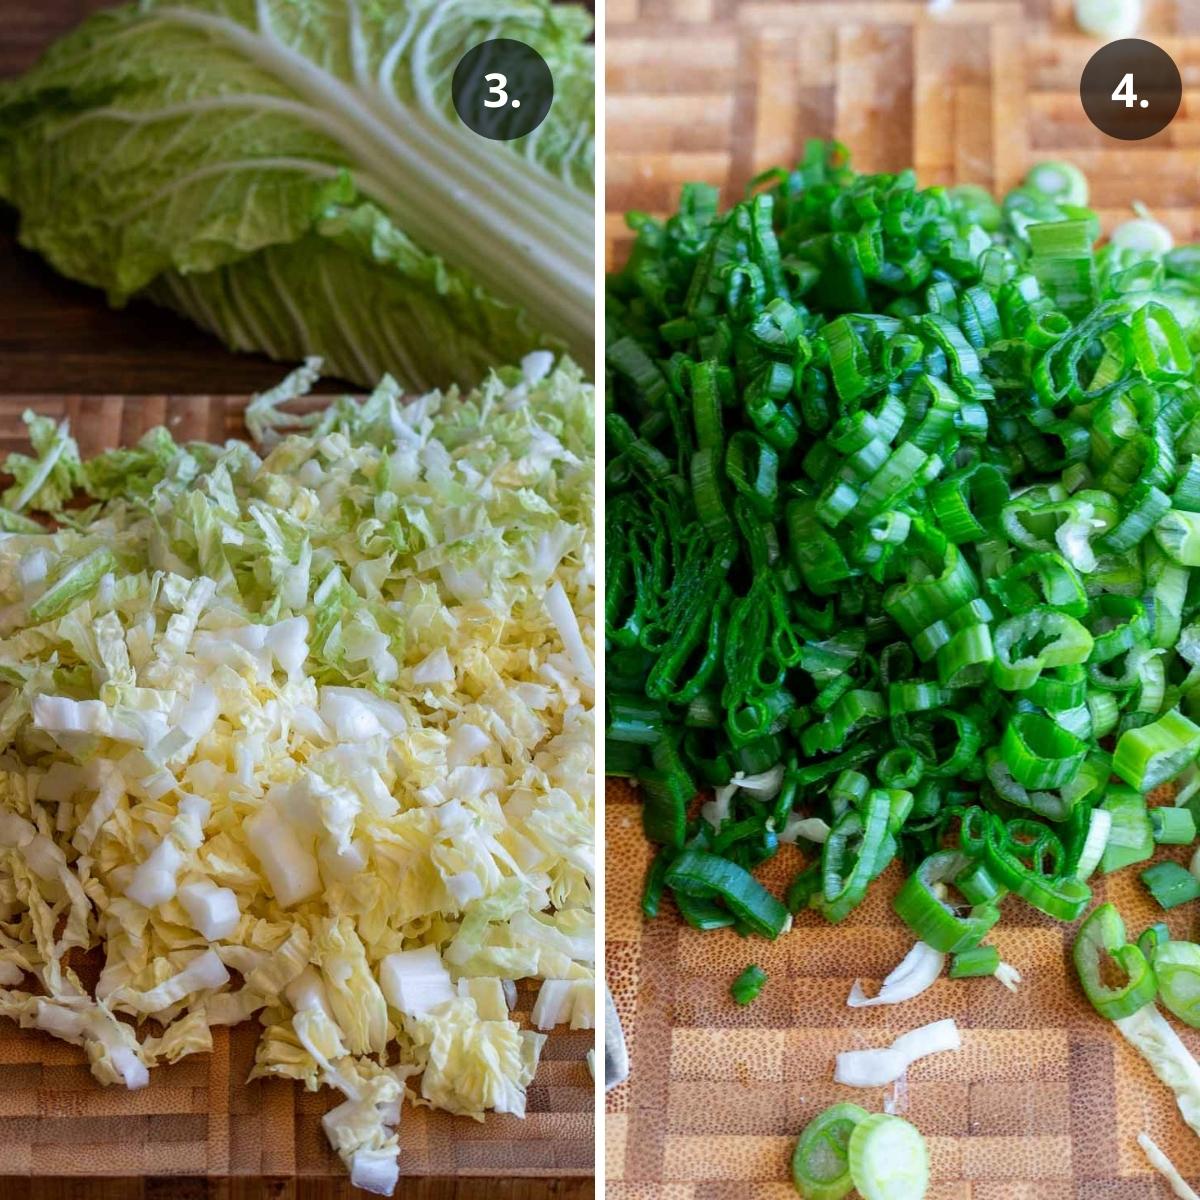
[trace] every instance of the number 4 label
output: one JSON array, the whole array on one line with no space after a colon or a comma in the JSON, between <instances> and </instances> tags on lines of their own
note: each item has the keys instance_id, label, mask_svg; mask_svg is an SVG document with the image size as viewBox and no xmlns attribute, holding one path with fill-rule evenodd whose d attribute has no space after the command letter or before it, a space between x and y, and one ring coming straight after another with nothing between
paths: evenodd
<instances>
[{"instance_id":1,"label":"number 4 label","mask_svg":"<svg viewBox=\"0 0 1200 1200\"><path fill-rule=\"evenodd\" d=\"M1133 73L1126 73L1122 78L1112 94L1112 100L1117 101L1123 100L1126 108L1132 108L1137 102L1138 98L1134 91Z\"/></svg>"}]
</instances>

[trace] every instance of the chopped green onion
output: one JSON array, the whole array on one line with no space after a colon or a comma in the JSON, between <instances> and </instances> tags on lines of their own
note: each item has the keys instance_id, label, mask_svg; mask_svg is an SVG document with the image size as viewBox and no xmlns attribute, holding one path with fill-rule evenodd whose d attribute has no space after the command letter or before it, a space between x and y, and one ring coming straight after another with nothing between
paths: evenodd
<instances>
[{"instance_id":1,"label":"chopped green onion","mask_svg":"<svg viewBox=\"0 0 1200 1200\"><path fill-rule=\"evenodd\" d=\"M1092 245L1094 237L1091 220L1060 220L1031 224L1025 229L1032 249L1031 267L1035 276L1047 294L1069 315L1076 315L1091 308L1095 301L1096 275Z\"/></svg>"},{"instance_id":2,"label":"chopped green onion","mask_svg":"<svg viewBox=\"0 0 1200 1200\"><path fill-rule=\"evenodd\" d=\"M728 908L732 915L760 935L774 939L790 924L790 916L784 906L767 892L745 869L727 859L688 848L675 859L667 870L666 883L677 892L700 901L718 901Z\"/></svg>"},{"instance_id":3,"label":"chopped green onion","mask_svg":"<svg viewBox=\"0 0 1200 1200\"><path fill-rule=\"evenodd\" d=\"M1048 161L1034 165L1026 175L1024 183L1026 187L1031 188L1054 200L1077 206L1085 206L1088 202L1088 182L1082 172L1071 163Z\"/></svg>"},{"instance_id":4,"label":"chopped green onion","mask_svg":"<svg viewBox=\"0 0 1200 1200\"><path fill-rule=\"evenodd\" d=\"M1113 819L1112 813L1105 808L1095 808L1088 815L1087 831L1076 859L1074 873L1078 879L1087 880L1100 864L1111 834Z\"/></svg>"},{"instance_id":5,"label":"chopped green onion","mask_svg":"<svg viewBox=\"0 0 1200 1200\"><path fill-rule=\"evenodd\" d=\"M1001 754L1014 779L1028 788L1049 788L1060 787L1074 777L1086 756L1086 744L1052 720L1036 713L1022 712L1010 719L1001 743Z\"/></svg>"},{"instance_id":6,"label":"chopped green onion","mask_svg":"<svg viewBox=\"0 0 1200 1200\"><path fill-rule=\"evenodd\" d=\"M901 1118L880 1113L861 1119L851 1131L848 1148L849 1167L854 1186L865 1200L922 1200L926 1193L929 1181L929 1156L925 1140L915 1127Z\"/></svg>"},{"instance_id":7,"label":"chopped green onion","mask_svg":"<svg viewBox=\"0 0 1200 1200\"><path fill-rule=\"evenodd\" d=\"M1155 843L1160 844L1186 845L1196 840L1197 832L1195 818L1189 809L1169 806L1160 806L1148 810Z\"/></svg>"},{"instance_id":8,"label":"chopped green onion","mask_svg":"<svg viewBox=\"0 0 1200 1200\"><path fill-rule=\"evenodd\" d=\"M1156 721L1127 731L1119 738L1113 758L1113 768L1124 780L1143 794L1174 778L1200 755L1200 727L1175 710L1166 713Z\"/></svg>"},{"instance_id":9,"label":"chopped green onion","mask_svg":"<svg viewBox=\"0 0 1200 1200\"><path fill-rule=\"evenodd\" d=\"M1107 874L1124 867L1151 858L1154 852L1153 830L1143 797L1128 788L1110 788L1109 794L1101 805L1111 816L1111 825L1106 846L1100 862L1101 873Z\"/></svg>"},{"instance_id":10,"label":"chopped green onion","mask_svg":"<svg viewBox=\"0 0 1200 1200\"><path fill-rule=\"evenodd\" d=\"M989 903L977 904L965 915L960 916L952 905L942 898L935 889L956 879L970 863L966 856L956 851L943 851L932 855L921 863L901 888L894 902L895 911L919 939L942 953L956 954L976 946L999 918L999 911Z\"/></svg>"},{"instance_id":11,"label":"chopped green onion","mask_svg":"<svg viewBox=\"0 0 1200 1200\"><path fill-rule=\"evenodd\" d=\"M979 946L952 956L948 977L955 979L991 976L996 974L1001 962L999 952L995 946Z\"/></svg>"},{"instance_id":12,"label":"chopped green onion","mask_svg":"<svg viewBox=\"0 0 1200 1200\"><path fill-rule=\"evenodd\" d=\"M1137 944L1147 961L1152 963L1154 950L1160 945L1172 939L1167 925L1162 922L1157 922L1143 931L1137 940Z\"/></svg>"},{"instance_id":13,"label":"chopped green onion","mask_svg":"<svg viewBox=\"0 0 1200 1200\"><path fill-rule=\"evenodd\" d=\"M1194 1028L1200 1027L1200 946L1190 942L1166 940L1157 944L1153 949L1152 964L1159 989L1159 998L1165 1007L1186 1024Z\"/></svg>"},{"instance_id":14,"label":"chopped green onion","mask_svg":"<svg viewBox=\"0 0 1200 1200\"><path fill-rule=\"evenodd\" d=\"M1200 897L1200 882L1184 867L1172 861L1163 861L1143 870L1140 874L1140 878L1161 908L1170 909Z\"/></svg>"},{"instance_id":15,"label":"chopped green onion","mask_svg":"<svg viewBox=\"0 0 1200 1200\"><path fill-rule=\"evenodd\" d=\"M1142 15L1142 0L1075 0L1075 19L1081 29L1107 41L1113 41L1132 37L1138 30Z\"/></svg>"},{"instance_id":16,"label":"chopped green onion","mask_svg":"<svg viewBox=\"0 0 1200 1200\"><path fill-rule=\"evenodd\" d=\"M644 829L664 850L646 884L647 914L670 892L684 921L776 937L804 906L844 921L891 861L911 865L895 908L933 954L965 954L958 971L992 960L977 948L1010 893L1058 920L1078 919L1091 903L1090 875L1151 859L1157 846L1194 840L1200 751L1200 403L1194 347L1200 344L1200 247L1172 248L1144 216L1102 245L1083 176L1070 164L1041 163L999 204L975 188L919 190L912 173L857 175L841 146L812 142L795 170L767 172L746 199L721 212L711 188L688 188L670 220L635 217L636 247L608 288L611 378L608 429L606 580L609 769L642 783ZM780 904L752 875L785 842L811 854ZM1146 793L1178 780L1178 805L1147 810ZM693 816L694 790L706 785L719 793Z\"/></svg>"},{"instance_id":17,"label":"chopped green onion","mask_svg":"<svg viewBox=\"0 0 1200 1200\"><path fill-rule=\"evenodd\" d=\"M1111 244L1122 249L1128 249L1163 256L1175 246L1173 236L1168 228L1155 220L1144 218L1132 218L1114 228L1110 236ZM1137 3L1137 0L1123 0L1124 3Z\"/></svg>"},{"instance_id":18,"label":"chopped green onion","mask_svg":"<svg viewBox=\"0 0 1200 1200\"><path fill-rule=\"evenodd\" d=\"M767 979L766 973L756 965L750 965L737 977L731 985L731 996L737 1004L744 1006L748 1005L758 997Z\"/></svg>"},{"instance_id":19,"label":"chopped green onion","mask_svg":"<svg viewBox=\"0 0 1200 1200\"><path fill-rule=\"evenodd\" d=\"M1154 535L1161 547L1171 559L1183 566L1191 568L1200 567L1200 513L1176 509L1172 509L1164 514L1154 527Z\"/></svg>"},{"instance_id":20,"label":"chopped green onion","mask_svg":"<svg viewBox=\"0 0 1200 1200\"><path fill-rule=\"evenodd\" d=\"M1127 1017L1154 1000L1157 988L1153 972L1139 948L1126 942L1124 925L1116 909L1110 904L1102 904L1092 911L1079 929L1073 946L1073 958L1085 993L1100 1015L1112 1020ZM1106 961L1112 970L1121 972L1124 981L1111 986L1103 979L1103 965Z\"/></svg>"},{"instance_id":21,"label":"chopped green onion","mask_svg":"<svg viewBox=\"0 0 1200 1200\"><path fill-rule=\"evenodd\" d=\"M792 1157L792 1175L795 1188L805 1200L841 1200L851 1192L855 1186L850 1172L848 1148L854 1128L868 1118L868 1113L857 1105L842 1103L831 1106L812 1120L803 1130Z\"/></svg>"}]
</instances>

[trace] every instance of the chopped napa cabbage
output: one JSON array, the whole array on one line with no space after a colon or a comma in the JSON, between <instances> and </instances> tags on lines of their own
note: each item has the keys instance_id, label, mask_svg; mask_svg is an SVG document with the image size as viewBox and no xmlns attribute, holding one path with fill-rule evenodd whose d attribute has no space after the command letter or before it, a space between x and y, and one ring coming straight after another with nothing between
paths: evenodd
<instances>
[{"instance_id":1,"label":"chopped napa cabbage","mask_svg":"<svg viewBox=\"0 0 1200 1200\"><path fill-rule=\"evenodd\" d=\"M241 916L236 892L229 888L218 887L205 878L183 884L178 890L178 896L194 928L208 941L222 940L230 936L237 927Z\"/></svg>"},{"instance_id":2,"label":"chopped napa cabbage","mask_svg":"<svg viewBox=\"0 0 1200 1200\"><path fill-rule=\"evenodd\" d=\"M380 984L388 1003L402 1014L413 1016L423 1016L456 996L449 971L445 967L435 945L420 948L388 955L380 965Z\"/></svg>"},{"instance_id":3,"label":"chopped napa cabbage","mask_svg":"<svg viewBox=\"0 0 1200 1200\"><path fill-rule=\"evenodd\" d=\"M473 1001L481 1018L485 1020L504 1020L508 1017L510 1005L505 985L509 984L514 987L509 981L479 977L471 978L459 978L457 989L459 997Z\"/></svg>"},{"instance_id":4,"label":"chopped napa cabbage","mask_svg":"<svg viewBox=\"0 0 1200 1200\"><path fill-rule=\"evenodd\" d=\"M405 404L389 382L362 403L341 399L323 412L294 417L279 407L312 383L307 370L253 403L249 418L261 444L178 445L161 429L130 449L81 463L67 429L32 423L37 458L13 463L20 510L58 517L57 527L0 521L0 528L0 869L0 1015L82 1046L99 1080L142 1087L152 1066L211 1049L213 1028L260 1016L256 1071L342 1092L324 1127L359 1185L386 1191L395 1181L402 1096L481 1119L487 1108L520 1115L545 1037L515 1019L516 979L542 980L532 1025L591 1027L594 978L593 693L594 602L592 392L573 365L531 360L469 394L431 394ZM67 964L75 947L98 951L101 971L88 991ZM61 509L80 489L96 503Z\"/></svg>"},{"instance_id":5,"label":"chopped napa cabbage","mask_svg":"<svg viewBox=\"0 0 1200 1200\"><path fill-rule=\"evenodd\" d=\"M421 1068L420 1095L436 1107L480 1118L485 1108L525 1116L525 1087L533 1077L545 1036L520 1029L513 1020L483 1020L472 1000L455 997L433 1013L404 1020L405 1033L411 1038Z\"/></svg>"},{"instance_id":6,"label":"chopped napa cabbage","mask_svg":"<svg viewBox=\"0 0 1200 1200\"><path fill-rule=\"evenodd\" d=\"M595 1027L594 1002L594 989L590 980L568 980L546 979L541 985L531 1016L531 1021L539 1030L548 1030L560 1024L569 1024L572 1029L590 1029Z\"/></svg>"}]
</instances>

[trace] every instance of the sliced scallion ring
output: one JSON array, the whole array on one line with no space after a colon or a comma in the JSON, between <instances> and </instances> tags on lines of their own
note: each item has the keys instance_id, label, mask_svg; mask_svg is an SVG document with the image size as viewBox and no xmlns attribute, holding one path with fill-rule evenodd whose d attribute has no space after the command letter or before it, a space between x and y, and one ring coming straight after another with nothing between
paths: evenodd
<instances>
[{"instance_id":1,"label":"sliced scallion ring","mask_svg":"<svg viewBox=\"0 0 1200 1200\"><path fill-rule=\"evenodd\" d=\"M915 1127L901 1118L881 1113L872 1115L856 1124L850 1136L848 1152L850 1172L854 1185L865 1200L922 1200L926 1193L929 1181L929 1156L925 1140Z\"/></svg>"},{"instance_id":2,"label":"sliced scallion ring","mask_svg":"<svg viewBox=\"0 0 1200 1200\"><path fill-rule=\"evenodd\" d=\"M1025 176L1025 186L1053 199L1082 207L1088 203L1089 189L1087 179L1079 169L1068 162L1048 161L1037 164Z\"/></svg>"},{"instance_id":3,"label":"sliced scallion ring","mask_svg":"<svg viewBox=\"0 0 1200 1200\"><path fill-rule=\"evenodd\" d=\"M1174 248L1174 239L1169 229L1161 223L1149 218L1138 217L1127 220L1114 228L1110 236L1110 243L1116 246L1161 256ZM1135 4L1137 0L1125 0Z\"/></svg>"},{"instance_id":4,"label":"sliced scallion ring","mask_svg":"<svg viewBox=\"0 0 1200 1200\"><path fill-rule=\"evenodd\" d=\"M802 1132L792 1158L792 1175L796 1189L805 1200L842 1200L855 1186L849 1169L848 1148L854 1128L870 1115L859 1106L847 1102L831 1106L812 1120Z\"/></svg>"}]
</instances>

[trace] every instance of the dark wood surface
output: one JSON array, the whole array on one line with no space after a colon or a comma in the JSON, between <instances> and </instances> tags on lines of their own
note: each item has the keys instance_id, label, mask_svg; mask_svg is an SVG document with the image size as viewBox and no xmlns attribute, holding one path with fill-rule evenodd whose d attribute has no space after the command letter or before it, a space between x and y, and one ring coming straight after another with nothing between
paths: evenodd
<instances>
[{"instance_id":1,"label":"dark wood surface","mask_svg":"<svg viewBox=\"0 0 1200 1200\"><path fill-rule=\"evenodd\" d=\"M241 354L226 350L216 339L176 315L143 302L134 302L123 310L110 310L100 292L57 275L40 257L16 245L16 213L0 204L0 394L94 393L136 395L183 392L249 394L276 384L288 368L261 355ZM322 380L322 390L342 391L337 381Z\"/></svg>"},{"instance_id":2,"label":"dark wood surface","mask_svg":"<svg viewBox=\"0 0 1200 1200\"><path fill-rule=\"evenodd\" d=\"M127 1179L36 1179L0 1175L0 1199L5 1200L362 1200L367 1195L345 1181L327 1180L251 1179L192 1180L167 1177ZM594 1195L594 1183L590 1180L426 1179L402 1180L397 1192L398 1200L590 1200Z\"/></svg>"}]
</instances>

